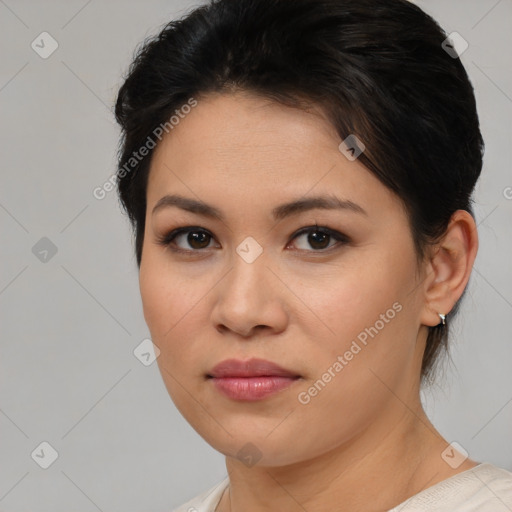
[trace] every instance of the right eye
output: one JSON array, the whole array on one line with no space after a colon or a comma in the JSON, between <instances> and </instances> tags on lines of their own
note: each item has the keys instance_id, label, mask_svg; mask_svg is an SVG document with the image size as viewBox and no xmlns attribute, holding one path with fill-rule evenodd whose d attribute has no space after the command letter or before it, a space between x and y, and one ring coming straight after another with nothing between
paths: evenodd
<instances>
[{"instance_id":1,"label":"right eye","mask_svg":"<svg viewBox=\"0 0 512 512\"><path fill-rule=\"evenodd\" d=\"M214 238L208 231L196 226L188 226L175 229L168 233L158 237L157 242L159 244L168 247L174 252L187 253L199 252L208 248L209 242ZM189 248L179 246L180 242L183 244L188 244Z\"/></svg>"}]
</instances>

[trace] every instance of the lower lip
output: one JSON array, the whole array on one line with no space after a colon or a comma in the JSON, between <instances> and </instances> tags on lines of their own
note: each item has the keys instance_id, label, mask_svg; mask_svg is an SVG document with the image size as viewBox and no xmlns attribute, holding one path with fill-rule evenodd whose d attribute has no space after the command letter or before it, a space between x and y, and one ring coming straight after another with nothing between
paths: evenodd
<instances>
[{"instance_id":1,"label":"lower lip","mask_svg":"<svg viewBox=\"0 0 512 512\"><path fill-rule=\"evenodd\" d=\"M285 389L295 382L299 378L293 378L277 376L262 376L258 377L240 377L210 378L218 390L230 398L235 400L256 401L272 395Z\"/></svg>"}]
</instances>

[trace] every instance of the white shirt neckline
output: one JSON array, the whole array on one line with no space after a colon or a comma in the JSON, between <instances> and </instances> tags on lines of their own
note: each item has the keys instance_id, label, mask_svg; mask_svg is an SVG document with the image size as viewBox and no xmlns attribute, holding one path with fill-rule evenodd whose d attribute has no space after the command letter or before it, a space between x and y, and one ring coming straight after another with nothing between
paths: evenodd
<instances>
[{"instance_id":1,"label":"white shirt neckline","mask_svg":"<svg viewBox=\"0 0 512 512\"><path fill-rule=\"evenodd\" d=\"M512 510L512 492L512 473L487 462L483 462L474 467L454 475L423 490L387 511L390 512L429 512L436 510L475 511L480 510L479 503L486 503L490 500L503 508L493 508L485 509L497 512ZM181 506L172 512L214 512L218 505L225 490L230 484L228 476L214 486ZM504 502L496 491L500 491L502 487L506 490L506 505L502 505ZM462 506L467 508L458 508Z\"/></svg>"}]
</instances>

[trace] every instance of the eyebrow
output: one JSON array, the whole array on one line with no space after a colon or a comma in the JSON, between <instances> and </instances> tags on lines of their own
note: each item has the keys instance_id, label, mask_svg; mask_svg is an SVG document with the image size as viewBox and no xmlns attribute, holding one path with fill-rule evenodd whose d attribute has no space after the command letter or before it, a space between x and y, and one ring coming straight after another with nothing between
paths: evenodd
<instances>
[{"instance_id":1,"label":"eyebrow","mask_svg":"<svg viewBox=\"0 0 512 512\"><path fill-rule=\"evenodd\" d=\"M307 211L314 209L339 210L345 210L365 215L369 214L359 205L349 200L344 200L332 195L324 195L295 200L278 206L272 209L272 215L275 220L280 220ZM224 217L222 213L219 209L201 201L174 194L170 195L166 195L159 199L152 211L152 215L163 208L170 207L177 207L186 211L224 222Z\"/></svg>"}]
</instances>

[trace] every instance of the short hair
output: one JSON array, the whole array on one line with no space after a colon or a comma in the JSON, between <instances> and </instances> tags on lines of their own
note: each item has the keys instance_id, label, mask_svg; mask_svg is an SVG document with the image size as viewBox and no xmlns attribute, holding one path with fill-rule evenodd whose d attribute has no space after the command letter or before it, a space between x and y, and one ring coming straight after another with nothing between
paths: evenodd
<instances>
[{"instance_id":1,"label":"short hair","mask_svg":"<svg viewBox=\"0 0 512 512\"><path fill-rule=\"evenodd\" d=\"M472 193L482 167L484 144L480 130L473 88L460 59L443 48L447 35L434 19L417 6L404 0L213 0L168 23L157 35L145 40L138 49L117 97L115 114L122 131L117 172L117 185L120 201L133 227L137 262L140 268L145 226L147 181L153 149L129 169L126 164L136 151L154 138L155 128L169 125L169 117L192 97L197 99L210 93L245 91L297 108L320 106L342 140L353 134L366 145L358 160L400 198L407 212L418 260L425 258L425 249L444 234L453 213L460 208L472 214ZM421 372L424 379L430 376L440 351L447 348L448 324L429 328ZM458 311L460 298L450 315Z\"/></svg>"}]
</instances>

